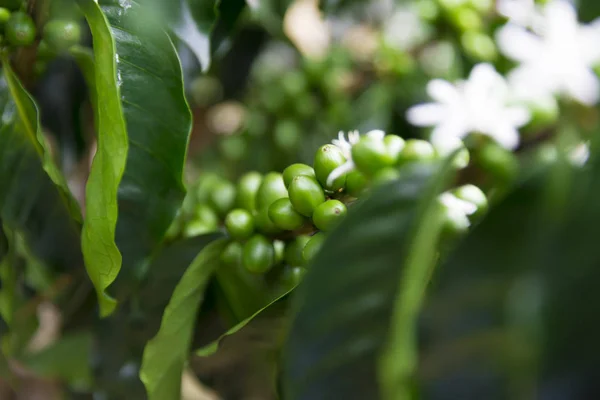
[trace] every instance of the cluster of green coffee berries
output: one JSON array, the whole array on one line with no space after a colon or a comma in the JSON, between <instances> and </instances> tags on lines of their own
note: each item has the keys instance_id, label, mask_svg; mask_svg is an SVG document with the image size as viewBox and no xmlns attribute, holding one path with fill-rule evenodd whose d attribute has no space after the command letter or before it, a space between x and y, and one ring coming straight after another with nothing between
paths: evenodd
<instances>
[{"instance_id":1,"label":"cluster of green coffee berries","mask_svg":"<svg viewBox=\"0 0 600 400\"><path fill-rule=\"evenodd\" d=\"M288 166L282 173L272 172L262 175L257 172L248 172L235 183L212 175L204 176L185 201L182 214L171 230L171 235L179 231L184 236L195 236L223 228L232 240L222 255L222 262L242 265L248 271L255 274L265 274L281 263L296 268L295 274L301 275L303 269L319 250L326 237L346 216L348 206L374 185L398 178L404 166L417 162L427 162L443 157L428 141L413 139L405 140L395 135L386 135L381 131L374 131L362 136L355 132L349 133L349 142L341 135L334 143L321 146L316 152L312 166L298 163ZM445 212L447 230L464 233L473 219L487 208L487 199L481 190L471 184L446 193L439 198ZM469 152L464 147L456 156L463 164Z\"/></svg>"},{"instance_id":2,"label":"cluster of green coffee berries","mask_svg":"<svg viewBox=\"0 0 600 400\"><path fill-rule=\"evenodd\" d=\"M18 1L6 0L1 3L0 12L0 30L3 35L3 40L10 45L17 47L31 45L36 41L37 33L36 25L30 15L23 10L24 3ZM81 29L79 23L71 20L53 19L44 24L41 47L47 47L50 51L59 52L66 50L70 47L80 42L81 34Z\"/></svg>"}]
</instances>

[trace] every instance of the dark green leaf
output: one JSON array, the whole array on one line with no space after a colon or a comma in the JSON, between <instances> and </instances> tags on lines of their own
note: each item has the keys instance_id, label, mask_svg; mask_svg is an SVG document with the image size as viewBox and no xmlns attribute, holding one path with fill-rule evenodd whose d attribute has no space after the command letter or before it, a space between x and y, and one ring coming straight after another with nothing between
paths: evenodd
<instances>
[{"instance_id":1,"label":"dark green leaf","mask_svg":"<svg viewBox=\"0 0 600 400\"><path fill-rule=\"evenodd\" d=\"M192 263L179 282L167 307L164 312L159 332L146 346L140 372L140 377L146 388L150 400L175 399L180 398L180 387L183 368L187 360L197 313L204 296L204 290L218 263L219 257L227 242L224 238L216 241L204 248Z\"/></svg>"},{"instance_id":2,"label":"dark green leaf","mask_svg":"<svg viewBox=\"0 0 600 400\"><path fill-rule=\"evenodd\" d=\"M179 8L179 19L173 24L172 29L179 39L187 45L197 58L205 72L210 65L211 59L210 35L217 17L217 6L218 0L174 0L181 2Z\"/></svg>"},{"instance_id":3,"label":"dark green leaf","mask_svg":"<svg viewBox=\"0 0 600 400\"><path fill-rule=\"evenodd\" d=\"M80 213L67 188L64 178L55 166L47 149L40 129L37 109L35 104L12 71L8 62L3 62L3 75L0 79L0 113L2 117L2 124L0 128L0 216L5 226L12 231L21 233L34 254L52 268L63 271L80 267L83 263L79 245L79 229Z\"/></svg>"},{"instance_id":4,"label":"dark green leaf","mask_svg":"<svg viewBox=\"0 0 600 400\"><path fill-rule=\"evenodd\" d=\"M182 174L188 138L191 127L191 114L184 97L181 69L174 47L155 15L135 1L101 1L81 0L80 4L91 28L94 39L94 56L96 64L96 82L99 143L88 187L87 235L83 238L89 252L87 258L89 271L101 296L102 315L110 313L115 304L103 292L116 277L121 265L119 251L123 254L123 264L128 267L128 273L134 273L160 243L184 197ZM117 215L115 185L118 184L118 222L116 230L116 242L119 250L114 246L113 233ZM119 185L119 178L126 157L127 164ZM96 193L100 188L101 179L105 181L100 192Z\"/></svg>"},{"instance_id":5,"label":"dark green leaf","mask_svg":"<svg viewBox=\"0 0 600 400\"><path fill-rule=\"evenodd\" d=\"M298 287L294 305L295 314L285 353L284 389L288 399L327 399L331 398L360 399L380 398L377 371L378 357L388 336L394 313L393 307L399 288L414 284L417 291L423 288L435 254L433 246L437 243L437 197L450 170L437 164L419 166L406 172L400 180L375 190L369 198L350 212L347 218L328 238L309 270L302 284ZM406 309L397 306L396 312L406 312L412 318L418 293L413 293ZM414 277L422 280L418 282L404 281ZM397 315L393 322L400 323Z\"/></svg>"}]
</instances>

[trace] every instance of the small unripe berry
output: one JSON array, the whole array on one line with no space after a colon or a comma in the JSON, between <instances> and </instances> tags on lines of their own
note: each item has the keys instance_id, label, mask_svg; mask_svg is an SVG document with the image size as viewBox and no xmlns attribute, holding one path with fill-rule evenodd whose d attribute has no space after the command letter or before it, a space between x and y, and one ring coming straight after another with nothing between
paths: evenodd
<instances>
[{"instance_id":1,"label":"small unripe berry","mask_svg":"<svg viewBox=\"0 0 600 400\"><path fill-rule=\"evenodd\" d=\"M296 163L289 166L283 171L283 177L286 188L289 188L289 186L294 177L301 175L315 177L315 172L313 168L305 164L300 163Z\"/></svg>"},{"instance_id":2,"label":"small unripe berry","mask_svg":"<svg viewBox=\"0 0 600 400\"><path fill-rule=\"evenodd\" d=\"M388 152L395 162L398 158L401 152L405 146L405 140L400 137L396 135L386 135L383 140Z\"/></svg>"},{"instance_id":3,"label":"small unripe berry","mask_svg":"<svg viewBox=\"0 0 600 400\"><path fill-rule=\"evenodd\" d=\"M315 208L321 203L325 202L325 195L322 187L315 179L307 176L297 176L291 181L289 192L290 196L290 200L297 212L307 217L311 217Z\"/></svg>"},{"instance_id":4,"label":"small unripe berry","mask_svg":"<svg viewBox=\"0 0 600 400\"><path fill-rule=\"evenodd\" d=\"M284 259L285 253L285 249L286 245L284 241L278 240L273 240L273 245L275 253L275 264L277 264L281 263Z\"/></svg>"},{"instance_id":5,"label":"small unripe berry","mask_svg":"<svg viewBox=\"0 0 600 400\"><path fill-rule=\"evenodd\" d=\"M185 226L183 234L184 237L192 237L201 235L217 231L217 226L198 220L191 221Z\"/></svg>"},{"instance_id":6,"label":"small unripe berry","mask_svg":"<svg viewBox=\"0 0 600 400\"><path fill-rule=\"evenodd\" d=\"M209 204L215 209L220 216L224 216L234 207L235 203L236 192L235 185L227 180L222 180L214 186L211 192L208 197Z\"/></svg>"},{"instance_id":7,"label":"small unripe berry","mask_svg":"<svg viewBox=\"0 0 600 400\"><path fill-rule=\"evenodd\" d=\"M367 178L360 172L355 170L351 172L347 175L346 186L346 190L348 194L354 197L359 197L364 191L367 188L368 182Z\"/></svg>"},{"instance_id":8,"label":"small unripe berry","mask_svg":"<svg viewBox=\"0 0 600 400\"><path fill-rule=\"evenodd\" d=\"M328 200L315 208L312 219L315 226L322 231L329 231L335 228L345 217L347 213L347 208L345 204L337 200Z\"/></svg>"},{"instance_id":9,"label":"small unripe berry","mask_svg":"<svg viewBox=\"0 0 600 400\"><path fill-rule=\"evenodd\" d=\"M223 178L218 175L214 173L205 173L200 176L196 182L195 195L190 196L200 202L207 202L214 187L216 187L219 183L223 181ZM192 193L188 192L188 196L192 195Z\"/></svg>"},{"instance_id":10,"label":"small unripe berry","mask_svg":"<svg viewBox=\"0 0 600 400\"><path fill-rule=\"evenodd\" d=\"M35 39L36 31L35 25L31 17L28 14L18 11L11 14L5 26L5 34L9 43L15 46L27 46L33 43Z\"/></svg>"},{"instance_id":11,"label":"small unripe berry","mask_svg":"<svg viewBox=\"0 0 600 400\"><path fill-rule=\"evenodd\" d=\"M268 235L275 234L281 232L281 229L276 226L270 218L268 214L268 207L258 210L255 216L255 226L258 231L264 234L270 234Z\"/></svg>"},{"instance_id":12,"label":"small unripe berry","mask_svg":"<svg viewBox=\"0 0 600 400\"><path fill-rule=\"evenodd\" d=\"M266 273L274 265L275 259L275 251L272 242L262 235L257 234L250 238L243 247L242 261L245 268L250 272L258 274Z\"/></svg>"},{"instance_id":13,"label":"small unripe berry","mask_svg":"<svg viewBox=\"0 0 600 400\"><path fill-rule=\"evenodd\" d=\"M468 231L470 224L468 217L462 212L458 210L451 208L443 204L440 204L442 211L442 219L443 217L442 226L442 235L446 240L451 240L459 236L464 234Z\"/></svg>"},{"instance_id":14,"label":"small unripe berry","mask_svg":"<svg viewBox=\"0 0 600 400\"><path fill-rule=\"evenodd\" d=\"M256 205L257 209L262 209L269 206L278 199L288 197L288 192L284 183L282 174L274 172L270 172L264 176L263 180L258 190L256 200Z\"/></svg>"},{"instance_id":15,"label":"small unripe berry","mask_svg":"<svg viewBox=\"0 0 600 400\"><path fill-rule=\"evenodd\" d=\"M203 203L200 203L194 206L192 218L197 221L201 221L206 224L213 226L217 226L219 222L219 218L215 210L208 205Z\"/></svg>"},{"instance_id":16,"label":"small unripe berry","mask_svg":"<svg viewBox=\"0 0 600 400\"><path fill-rule=\"evenodd\" d=\"M300 266L286 266L283 271L280 278L280 282L283 287L287 289L290 289L298 285L302 280L307 271L306 269Z\"/></svg>"},{"instance_id":17,"label":"small unripe berry","mask_svg":"<svg viewBox=\"0 0 600 400\"><path fill-rule=\"evenodd\" d=\"M262 175L257 172L253 171L247 173L240 178L238 182L237 189L236 205L241 208L245 209L252 212L252 211L256 210L256 196L262 181Z\"/></svg>"},{"instance_id":18,"label":"small unripe berry","mask_svg":"<svg viewBox=\"0 0 600 400\"><path fill-rule=\"evenodd\" d=\"M306 263L311 261L321 248L326 237L323 232L318 232L312 236L305 246L303 250L303 257Z\"/></svg>"},{"instance_id":19,"label":"small unripe berry","mask_svg":"<svg viewBox=\"0 0 600 400\"><path fill-rule=\"evenodd\" d=\"M284 198L277 200L269 207L268 214L271 221L279 228L285 230L295 230L303 226L305 222L304 216L297 212L294 208L289 198Z\"/></svg>"},{"instance_id":20,"label":"small unripe berry","mask_svg":"<svg viewBox=\"0 0 600 400\"><path fill-rule=\"evenodd\" d=\"M338 167L344 164L346 160L341 150L336 146L328 144L319 148L316 153L313 165L317 181L325 188L332 191L337 191L345 187L346 181L346 175L338 177L331 185L327 185L327 180L331 172Z\"/></svg>"},{"instance_id":21,"label":"small unripe berry","mask_svg":"<svg viewBox=\"0 0 600 400\"><path fill-rule=\"evenodd\" d=\"M495 143L491 142L485 145L475 153L478 163L478 165L497 179L505 183L510 182L517 176L519 164L516 156L511 151L507 150Z\"/></svg>"},{"instance_id":22,"label":"small unripe berry","mask_svg":"<svg viewBox=\"0 0 600 400\"><path fill-rule=\"evenodd\" d=\"M378 170L394 164L395 158L389 153L384 141L377 138L365 135L361 137L359 141L352 148L352 158L358 170L363 173L370 176L375 174Z\"/></svg>"},{"instance_id":23,"label":"small unripe berry","mask_svg":"<svg viewBox=\"0 0 600 400\"><path fill-rule=\"evenodd\" d=\"M227 245L221 254L220 258L222 265L233 266L238 266L242 259L243 247L241 243L234 241Z\"/></svg>"},{"instance_id":24,"label":"small unripe berry","mask_svg":"<svg viewBox=\"0 0 600 400\"><path fill-rule=\"evenodd\" d=\"M234 209L228 213L225 219L225 226L231 237L238 240L243 240L249 238L253 234L254 230L254 219L251 214L247 210L241 209Z\"/></svg>"},{"instance_id":25,"label":"small unripe berry","mask_svg":"<svg viewBox=\"0 0 600 400\"><path fill-rule=\"evenodd\" d=\"M415 139L411 139L406 141L405 146L399 156L397 160L397 165L402 165L413 162L419 162L432 160L436 158L436 152L433 146L428 142L424 140Z\"/></svg>"},{"instance_id":26,"label":"small unripe berry","mask_svg":"<svg viewBox=\"0 0 600 400\"><path fill-rule=\"evenodd\" d=\"M81 29L79 24L75 21L63 20L51 20L44 26L44 41L53 49L57 51L63 51L69 49L70 47L79 43L81 39Z\"/></svg>"},{"instance_id":27,"label":"small unripe berry","mask_svg":"<svg viewBox=\"0 0 600 400\"><path fill-rule=\"evenodd\" d=\"M304 248L308 242L312 238L307 235L299 235L295 239L286 245L284 258L286 263L291 266L301 266L305 265L305 261L302 254Z\"/></svg>"},{"instance_id":28,"label":"small unripe berry","mask_svg":"<svg viewBox=\"0 0 600 400\"><path fill-rule=\"evenodd\" d=\"M4 25L9 19L11 14L9 10L5 8L0 8L0 26L4 26Z\"/></svg>"},{"instance_id":29,"label":"small unripe berry","mask_svg":"<svg viewBox=\"0 0 600 400\"><path fill-rule=\"evenodd\" d=\"M391 167L387 167L380 170L374 175L373 179L373 183L379 185L384 184L391 181L397 180L400 176L400 172L397 168Z\"/></svg>"},{"instance_id":30,"label":"small unripe berry","mask_svg":"<svg viewBox=\"0 0 600 400\"><path fill-rule=\"evenodd\" d=\"M465 201L469 202L473 204L477 207L477 210L471 217L477 218L483 215L487 211L488 207L488 200L486 196L480 188L471 184L467 184L458 188L453 191L453 194L458 198Z\"/></svg>"}]
</instances>

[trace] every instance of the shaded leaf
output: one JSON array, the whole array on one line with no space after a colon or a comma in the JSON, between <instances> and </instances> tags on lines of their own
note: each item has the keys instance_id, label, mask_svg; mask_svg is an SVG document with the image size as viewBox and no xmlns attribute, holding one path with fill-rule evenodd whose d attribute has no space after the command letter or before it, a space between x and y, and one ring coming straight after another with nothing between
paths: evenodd
<instances>
[{"instance_id":1,"label":"shaded leaf","mask_svg":"<svg viewBox=\"0 0 600 400\"><path fill-rule=\"evenodd\" d=\"M177 21L172 24L172 28L177 37L189 47L199 61L203 71L206 71L210 67L211 57L210 35L217 17L217 6L218 0L180 0L179 13L179 17Z\"/></svg>"},{"instance_id":2,"label":"shaded leaf","mask_svg":"<svg viewBox=\"0 0 600 400\"><path fill-rule=\"evenodd\" d=\"M118 189L118 222L116 230L117 249L112 242L113 225L116 214L114 193L104 185L103 196L88 194L91 203L110 217L100 220L89 217L97 237L93 241L90 236L84 240L90 245L89 268L96 275L97 289L104 290L117 276L120 267L119 250L129 273L135 273L161 241L183 199L184 193L182 174L188 138L191 127L191 114L184 97L181 69L174 47L159 21L148 9L133 1L101 1L97 4L88 0L81 0L80 3L91 27L94 38L94 56L96 64L96 79L99 144L95 160L98 172L102 164L112 165L113 172L107 178L113 188L118 179L123 156L127 158L127 164ZM102 314L107 315L115 305L113 301L103 298ZM95 179L88 185L88 191L98 189ZM109 145L101 143L103 136L116 142ZM103 159L101 155L110 150L111 160ZM107 170L96 173L98 177L111 171Z\"/></svg>"},{"instance_id":3,"label":"shaded leaf","mask_svg":"<svg viewBox=\"0 0 600 400\"><path fill-rule=\"evenodd\" d=\"M204 290L218 263L218 259L227 242L224 238L214 242L204 248L194 260L179 282L167 307L164 312L159 332L147 345L145 349L140 373L140 377L146 388L149 399L176 399L180 397L182 371L187 360L197 313L204 296Z\"/></svg>"},{"instance_id":4,"label":"shaded leaf","mask_svg":"<svg viewBox=\"0 0 600 400\"><path fill-rule=\"evenodd\" d=\"M388 335L393 312L394 299L408 272L411 276L415 267L424 268L419 274L428 272L432 255L432 246L437 240L434 227L424 234L431 243L425 243L417 229L433 206L450 169L440 169L440 164L430 164L407 170L401 179L374 191L367 200L356 206L338 228L327 238L323 247L310 267L293 303L295 314L284 355L284 391L288 399L326 399L333 398L356 399L379 398L377 371L378 356ZM417 288L422 288L424 282L415 282ZM419 252L430 251L426 256ZM422 265L416 265L416 261L422 261Z\"/></svg>"},{"instance_id":5,"label":"shaded leaf","mask_svg":"<svg viewBox=\"0 0 600 400\"><path fill-rule=\"evenodd\" d=\"M9 63L3 62L3 75L0 79L0 114L2 118L0 129L0 216L5 226L12 231L21 233L35 256L42 260L51 268L62 271L80 267L83 263L79 245L79 222L81 218L77 205L68 191L64 178L54 164L46 146L40 130L37 108L31 97L25 90L11 69Z\"/></svg>"}]
</instances>

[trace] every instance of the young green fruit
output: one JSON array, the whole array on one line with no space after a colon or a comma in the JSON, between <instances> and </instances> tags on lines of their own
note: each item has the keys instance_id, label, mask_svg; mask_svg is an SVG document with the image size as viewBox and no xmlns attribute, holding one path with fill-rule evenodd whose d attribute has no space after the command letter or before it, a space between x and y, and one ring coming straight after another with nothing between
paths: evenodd
<instances>
[{"instance_id":1,"label":"young green fruit","mask_svg":"<svg viewBox=\"0 0 600 400\"><path fill-rule=\"evenodd\" d=\"M9 19L11 15L11 13L8 9L0 7L0 26L3 26Z\"/></svg>"},{"instance_id":2,"label":"young green fruit","mask_svg":"<svg viewBox=\"0 0 600 400\"><path fill-rule=\"evenodd\" d=\"M63 51L79 43L81 39L81 30L80 26L77 22L68 20L51 20L44 26L43 39L50 47L56 51Z\"/></svg>"},{"instance_id":3,"label":"young green fruit","mask_svg":"<svg viewBox=\"0 0 600 400\"><path fill-rule=\"evenodd\" d=\"M400 172L397 168L391 167L387 167L380 170L374 175L373 180L374 184L382 184L398 179L400 176Z\"/></svg>"},{"instance_id":4,"label":"young green fruit","mask_svg":"<svg viewBox=\"0 0 600 400\"><path fill-rule=\"evenodd\" d=\"M264 178L258 190L256 198L256 206L259 210L270 206L275 201L279 199L288 197L288 192L285 186L282 174L274 172L270 172L264 176Z\"/></svg>"},{"instance_id":5,"label":"young green fruit","mask_svg":"<svg viewBox=\"0 0 600 400\"><path fill-rule=\"evenodd\" d=\"M311 261L321 248L326 237L323 232L315 233L307 243L303 250L303 257L306 263Z\"/></svg>"},{"instance_id":6,"label":"young green fruit","mask_svg":"<svg viewBox=\"0 0 600 400\"><path fill-rule=\"evenodd\" d=\"M281 198L272 203L268 210L268 214L271 221L279 228L285 230L290 230L290 231L298 229L304 225L305 221L304 216L297 212L294 208L289 198Z\"/></svg>"},{"instance_id":7,"label":"young green fruit","mask_svg":"<svg viewBox=\"0 0 600 400\"><path fill-rule=\"evenodd\" d=\"M254 211L256 208L256 196L262 181L262 175L257 172L253 171L247 173L240 178L238 182L237 189L236 205L241 208L245 209L249 211Z\"/></svg>"},{"instance_id":8,"label":"young green fruit","mask_svg":"<svg viewBox=\"0 0 600 400\"><path fill-rule=\"evenodd\" d=\"M217 231L217 226L200 220L193 220L188 223L185 227L183 233L183 237L193 237Z\"/></svg>"},{"instance_id":9,"label":"young green fruit","mask_svg":"<svg viewBox=\"0 0 600 400\"><path fill-rule=\"evenodd\" d=\"M367 188L368 182L367 178L359 171L356 170L351 172L347 175L346 186L346 190L348 194L354 197L359 197L364 191Z\"/></svg>"},{"instance_id":10,"label":"young green fruit","mask_svg":"<svg viewBox=\"0 0 600 400\"><path fill-rule=\"evenodd\" d=\"M18 10L17 12L12 13L5 26L5 36L10 44L16 46L27 46L33 43L35 39L36 31L35 25L31 17L27 14Z\"/></svg>"},{"instance_id":11,"label":"young green fruit","mask_svg":"<svg viewBox=\"0 0 600 400\"><path fill-rule=\"evenodd\" d=\"M361 137L359 141L352 148L352 159L358 170L363 173L371 176L381 169L394 164L395 159L388 150L384 141L372 136L365 135Z\"/></svg>"},{"instance_id":12,"label":"young green fruit","mask_svg":"<svg viewBox=\"0 0 600 400\"><path fill-rule=\"evenodd\" d=\"M225 219L225 226L231 237L238 240L243 240L249 238L253 234L254 230L254 219L248 210L241 209L234 209L228 213Z\"/></svg>"},{"instance_id":13,"label":"young green fruit","mask_svg":"<svg viewBox=\"0 0 600 400\"><path fill-rule=\"evenodd\" d=\"M268 207L266 207L257 211L255 215L255 226L258 231L264 234L272 235L281 232L281 229L276 226L270 218L268 214Z\"/></svg>"},{"instance_id":14,"label":"young green fruit","mask_svg":"<svg viewBox=\"0 0 600 400\"><path fill-rule=\"evenodd\" d=\"M245 268L250 272L257 274L266 273L274 265L275 257L275 251L272 242L265 237L259 234L253 236L247 241L243 247L242 261Z\"/></svg>"},{"instance_id":15,"label":"young green fruit","mask_svg":"<svg viewBox=\"0 0 600 400\"><path fill-rule=\"evenodd\" d=\"M208 225L212 226L217 227L219 222L219 218L217 214L214 209L212 209L209 205L202 203L195 205L192 216L193 220L200 221Z\"/></svg>"},{"instance_id":16,"label":"young green fruit","mask_svg":"<svg viewBox=\"0 0 600 400\"><path fill-rule=\"evenodd\" d=\"M291 266L301 266L305 265L305 261L302 254L304 248L308 242L312 238L307 235L299 235L295 239L286 245L284 259L287 264Z\"/></svg>"},{"instance_id":17,"label":"young green fruit","mask_svg":"<svg viewBox=\"0 0 600 400\"><path fill-rule=\"evenodd\" d=\"M405 146L405 140L400 137L396 135L386 135L383 140L389 154L393 159L395 163L401 152Z\"/></svg>"},{"instance_id":18,"label":"young green fruit","mask_svg":"<svg viewBox=\"0 0 600 400\"><path fill-rule=\"evenodd\" d=\"M475 218L480 217L487 212L488 206L488 200L486 196L480 188L471 184L467 184L458 188L453 191L453 194L458 198L465 201L469 202L473 204L477 207L477 211L471 216Z\"/></svg>"},{"instance_id":19,"label":"young green fruit","mask_svg":"<svg viewBox=\"0 0 600 400\"><path fill-rule=\"evenodd\" d=\"M275 264L279 264L280 263L284 260L285 254L285 249L286 245L284 241L279 240L275 240L274 239L273 244L275 255Z\"/></svg>"},{"instance_id":20,"label":"young green fruit","mask_svg":"<svg viewBox=\"0 0 600 400\"><path fill-rule=\"evenodd\" d=\"M345 217L347 213L347 208L345 204L337 200L328 200L315 208L312 219L315 226L322 231L329 231L336 227Z\"/></svg>"},{"instance_id":21,"label":"young green fruit","mask_svg":"<svg viewBox=\"0 0 600 400\"><path fill-rule=\"evenodd\" d=\"M302 280L307 271L306 269L300 266L286 266L283 271L280 278L280 282L283 287L287 289L290 289L298 285Z\"/></svg>"},{"instance_id":22,"label":"young green fruit","mask_svg":"<svg viewBox=\"0 0 600 400\"><path fill-rule=\"evenodd\" d=\"M234 241L227 245L221 254L220 258L222 265L233 266L238 266L242 259L243 247L241 243Z\"/></svg>"},{"instance_id":23,"label":"young green fruit","mask_svg":"<svg viewBox=\"0 0 600 400\"><path fill-rule=\"evenodd\" d=\"M301 175L315 177L315 172L313 168L305 164L299 163L295 163L297 164L292 164L286 168L283 172L283 176L285 187L288 188L290 184L294 177Z\"/></svg>"},{"instance_id":24,"label":"young green fruit","mask_svg":"<svg viewBox=\"0 0 600 400\"><path fill-rule=\"evenodd\" d=\"M292 181L289 189L290 201L297 212L307 217L311 217L315 208L321 203L325 202L325 195L322 187L314 178L306 176L296 176Z\"/></svg>"},{"instance_id":25,"label":"young green fruit","mask_svg":"<svg viewBox=\"0 0 600 400\"><path fill-rule=\"evenodd\" d=\"M327 185L327 180L331 172L338 167L344 164L346 160L341 150L336 146L328 144L319 148L316 153L313 165L317 181L325 188L332 191L337 191L344 188L346 183L346 175L341 176L334 180L331 185Z\"/></svg>"},{"instance_id":26,"label":"young green fruit","mask_svg":"<svg viewBox=\"0 0 600 400\"><path fill-rule=\"evenodd\" d=\"M512 181L517 176L519 164L518 165L518 160L514 154L495 143L491 142L484 145L484 146L475 153L479 166L498 180L507 183Z\"/></svg>"},{"instance_id":27,"label":"young green fruit","mask_svg":"<svg viewBox=\"0 0 600 400\"><path fill-rule=\"evenodd\" d=\"M406 141L405 146L401 152L397 160L397 165L403 165L408 163L415 162L427 161L432 160L436 158L436 152L433 146L428 142L424 140L414 139L410 139Z\"/></svg>"},{"instance_id":28,"label":"young green fruit","mask_svg":"<svg viewBox=\"0 0 600 400\"><path fill-rule=\"evenodd\" d=\"M224 216L233 208L235 204L236 192L235 185L229 181L223 180L214 186L208 197L209 204L216 210L219 215Z\"/></svg>"}]
</instances>

